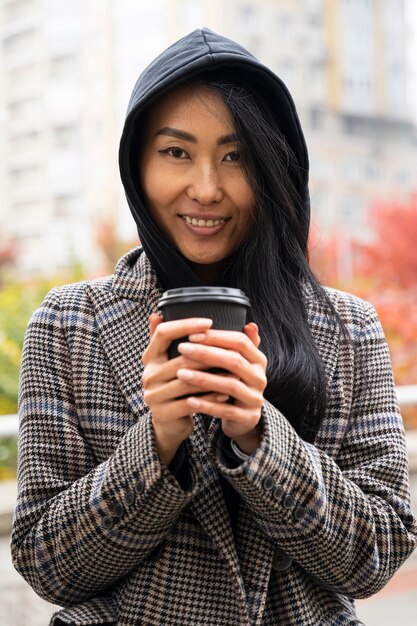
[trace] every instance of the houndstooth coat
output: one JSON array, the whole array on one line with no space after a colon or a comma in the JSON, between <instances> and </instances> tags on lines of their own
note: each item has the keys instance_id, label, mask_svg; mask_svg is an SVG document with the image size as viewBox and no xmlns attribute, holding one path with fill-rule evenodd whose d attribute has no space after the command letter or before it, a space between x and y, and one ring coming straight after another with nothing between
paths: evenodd
<instances>
[{"instance_id":1,"label":"houndstooth coat","mask_svg":"<svg viewBox=\"0 0 417 626\"><path fill-rule=\"evenodd\" d=\"M41 597L66 607L52 619L51 624L150 626L360 625L354 613L353 598L363 598L380 590L415 546L417 525L410 511L407 462L402 423L396 401L387 346L373 307L350 295L330 290L329 295L349 330L354 344L343 340L312 297L307 296L309 322L326 369L329 391L329 405L314 445L303 442L279 411L266 401L262 413L262 445L236 469L230 469L222 461L218 448L222 436L218 420L196 414L194 434L186 441L192 475L191 488L186 492L157 455L149 410L143 401L141 356L148 343L148 315L156 309L161 290L146 255L139 247L120 260L114 276L53 289L30 321L24 345L20 392L19 487L11 549L15 567ZM218 477L221 472L242 496L235 542Z\"/></svg>"}]
</instances>

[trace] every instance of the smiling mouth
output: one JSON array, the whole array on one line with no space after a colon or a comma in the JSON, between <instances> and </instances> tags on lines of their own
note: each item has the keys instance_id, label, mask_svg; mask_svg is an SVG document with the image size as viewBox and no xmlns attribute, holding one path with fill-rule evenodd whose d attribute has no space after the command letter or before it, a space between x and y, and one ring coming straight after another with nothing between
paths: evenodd
<instances>
[{"instance_id":1,"label":"smiling mouth","mask_svg":"<svg viewBox=\"0 0 417 626\"><path fill-rule=\"evenodd\" d=\"M189 225L198 227L203 228L212 228L220 225L226 222L226 218L212 219L205 220L200 218L199 219L190 217L185 215L179 215Z\"/></svg>"}]
</instances>

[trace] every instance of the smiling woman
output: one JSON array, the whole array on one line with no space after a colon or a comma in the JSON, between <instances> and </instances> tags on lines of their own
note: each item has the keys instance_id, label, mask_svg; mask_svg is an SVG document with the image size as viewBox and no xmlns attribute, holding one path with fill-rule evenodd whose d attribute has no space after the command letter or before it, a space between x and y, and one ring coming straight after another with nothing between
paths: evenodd
<instances>
[{"instance_id":1,"label":"smiling woman","mask_svg":"<svg viewBox=\"0 0 417 626\"><path fill-rule=\"evenodd\" d=\"M237 626L357 626L353 598L368 596L381 589L416 545L417 524L411 513L404 433L395 396L388 347L373 307L352 295L324 288L309 269L307 245L310 215L307 149L293 100L281 79L236 43L205 29L197 30L164 51L139 77L130 101L119 150L121 176L141 244L118 262L114 276L53 289L30 321L24 345L20 390L19 489L12 540L13 564L41 596L64 607L52 620L50 625ZM157 309L163 290L191 287L204 291L208 282L224 293L226 286L245 291L252 305L243 332L213 329L210 317L165 321ZM178 355L170 359L167 351L178 342Z\"/></svg>"},{"instance_id":2,"label":"smiling woman","mask_svg":"<svg viewBox=\"0 0 417 626\"><path fill-rule=\"evenodd\" d=\"M140 181L151 216L165 236L189 262L198 276L208 283L214 283L219 277L220 271L227 258L238 249L247 238L253 221L254 197L240 158L240 146L229 110L216 92L204 85L198 84L192 87L183 87L163 97L150 111L140 158Z\"/></svg>"}]
</instances>

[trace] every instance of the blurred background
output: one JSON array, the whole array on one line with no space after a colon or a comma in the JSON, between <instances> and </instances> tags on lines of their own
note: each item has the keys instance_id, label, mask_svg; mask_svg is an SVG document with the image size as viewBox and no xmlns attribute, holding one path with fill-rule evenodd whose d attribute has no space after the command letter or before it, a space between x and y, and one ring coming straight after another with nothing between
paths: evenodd
<instances>
[{"instance_id":1,"label":"blurred background","mask_svg":"<svg viewBox=\"0 0 417 626\"><path fill-rule=\"evenodd\" d=\"M30 315L53 285L111 273L118 258L138 241L118 173L118 143L130 94L140 72L162 49L195 28L206 26L240 42L283 79L294 97L307 140L311 165L312 224L310 246L312 266L324 283L348 290L371 301L377 308L388 339L408 436L412 487L416 492L417 404L417 0L181 0L0 0L0 531L0 614L6 615L5 625L47 624L52 608L37 599L11 568L8 552L8 535L15 490L18 373L24 332ZM401 624L411 624L417 615L417 564L410 559L391 585L376 598L360 603L359 609L367 624L390 624L393 593L397 599L395 618Z\"/></svg>"}]
</instances>

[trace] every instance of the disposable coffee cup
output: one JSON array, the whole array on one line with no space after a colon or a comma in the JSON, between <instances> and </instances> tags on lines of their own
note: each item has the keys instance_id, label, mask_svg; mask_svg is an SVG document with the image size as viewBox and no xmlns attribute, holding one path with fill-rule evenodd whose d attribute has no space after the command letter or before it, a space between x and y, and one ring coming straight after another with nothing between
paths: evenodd
<instances>
[{"instance_id":1,"label":"disposable coffee cup","mask_svg":"<svg viewBox=\"0 0 417 626\"><path fill-rule=\"evenodd\" d=\"M163 314L164 321L169 321L181 319L198 317L209 318L213 320L212 329L242 331L247 321L247 317L250 306L249 299L242 290L234 288L211 286L201 286L172 289L164 292L157 306ZM188 341L188 337L183 337L172 342L168 352L169 358L179 357L178 344ZM223 368L212 368L207 371L214 373L226 373Z\"/></svg>"}]
</instances>

